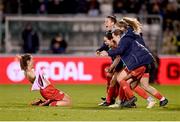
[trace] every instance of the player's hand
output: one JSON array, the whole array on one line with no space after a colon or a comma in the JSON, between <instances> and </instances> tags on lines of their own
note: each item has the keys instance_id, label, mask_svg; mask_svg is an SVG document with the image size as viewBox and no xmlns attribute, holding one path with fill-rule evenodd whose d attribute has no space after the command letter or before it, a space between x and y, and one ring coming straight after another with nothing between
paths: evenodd
<instances>
[{"instance_id":1,"label":"player's hand","mask_svg":"<svg viewBox=\"0 0 180 122\"><path fill-rule=\"evenodd\" d=\"M105 73L106 71L108 73L110 70L109 66L108 68L107 66L105 69Z\"/></svg>"},{"instance_id":2,"label":"player's hand","mask_svg":"<svg viewBox=\"0 0 180 122\"><path fill-rule=\"evenodd\" d=\"M105 51L101 51L100 54L100 56L108 56L108 53Z\"/></svg>"},{"instance_id":3,"label":"player's hand","mask_svg":"<svg viewBox=\"0 0 180 122\"><path fill-rule=\"evenodd\" d=\"M100 56L100 51L96 51L95 55L96 53L96 56Z\"/></svg>"},{"instance_id":4,"label":"player's hand","mask_svg":"<svg viewBox=\"0 0 180 122\"><path fill-rule=\"evenodd\" d=\"M105 68L105 72L110 73L112 73L114 68L110 67L106 67L108 68Z\"/></svg>"}]
</instances>

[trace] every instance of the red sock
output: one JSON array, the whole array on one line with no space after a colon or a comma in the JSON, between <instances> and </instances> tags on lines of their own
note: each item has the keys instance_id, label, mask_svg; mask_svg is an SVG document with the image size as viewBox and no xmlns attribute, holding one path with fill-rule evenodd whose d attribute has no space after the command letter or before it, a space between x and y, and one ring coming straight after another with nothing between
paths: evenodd
<instances>
[{"instance_id":1,"label":"red sock","mask_svg":"<svg viewBox=\"0 0 180 122\"><path fill-rule=\"evenodd\" d=\"M148 94L147 93L144 89L139 86L136 86L134 90L138 95L145 99L149 98L148 97Z\"/></svg>"},{"instance_id":2,"label":"red sock","mask_svg":"<svg viewBox=\"0 0 180 122\"><path fill-rule=\"evenodd\" d=\"M117 82L115 85L115 92L113 96L114 99L116 99L119 94L119 84Z\"/></svg>"},{"instance_id":3,"label":"red sock","mask_svg":"<svg viewBox=\"0 0 180 122\"><path fill-rule=\"evenodd\" d=\"M54 101L49 104L51 106L57 106L57 101Z\"/></svg>"},{"instance_id":4,"label":"red sock","mask_svg":"<svg viewBox=\"0 0 180 122\"><path fill-rule=\"evenodd\" d=\"M110 103L113 98L113 96L115 92L115 87L113 86L114 87L109 87L108 92L106 98L106 102L109 103Z\"/></svg>"},{"instance_id":5,"label":"red sock","mask_svg":"<svg viewBox=\"0 0 180 122\"><path fill-rule=\"evenodd\" d=\"M149 78L149 73L143 73L145 74L141 77L144 78Z\"/></svg>"},{"instance_id":6,"label":"red sock","mask_svg":"<svg viewBox=\"0 0 180 122\"><path fill-rule=\"evenodd\" d=\"M120 85L121 85L127 98L128 99L132 99L130 98L134 97L133 91L131 89L128 83L126 82L128 81L123 80L121 82L120 80Z\"/></svg>"},{"instance_id":7,"label":"red sock","mask_svg":"<svg viewBox=\"0 0 180 122\"><path fill-rule=\"evenodd\" d=\"M155 97L160 100L162 99L160 98L164 97L158 92L157 93L153 95Z\"/></svg>"},{"instance_id":8,"label":"red sock","mask_svg":"<svg viewBox=\"0 0 180 122\"><path fill-rule=\"evenodd\" d=\"M107 82L106 93L108 93L108 90L110 86L110 82L112 78L110 77L106 77Z\"/></svg>"},{"instance_id":9,"label":"red sock","mask_svg":"<svg viewBox=\"0 0 180 122\"><path fill-rule=\"evenodd\" d=\"M119 92L119 98L122 102L123 101L126 99L124 91L122 87L120 85Z\"/></svg>"}]
</instances>

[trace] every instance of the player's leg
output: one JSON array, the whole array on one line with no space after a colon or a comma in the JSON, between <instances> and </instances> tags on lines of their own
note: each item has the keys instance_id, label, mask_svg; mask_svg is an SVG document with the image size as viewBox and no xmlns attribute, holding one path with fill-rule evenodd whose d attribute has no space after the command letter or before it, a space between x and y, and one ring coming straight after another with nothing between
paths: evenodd
<instances>
[{"instance_id":1,"label":"player's leg","mask_svg":"<svg viewBox=\"0 0 180 122\"><path fill-rule=\"evenodd\" d=\"M111 80L109 88L107 94L106 98L106 102L110 105L110 104L114 104L115 102L116 96L115 98L116 90L117 76L118 73L116 72L114 72L114 74Z\"/></svg>"},{"instance_id":2,"label":"player's leg","mask_svg":"<svg viewBox=\"0 0 180 122\"><path fill-rule=\"evenodd\" d=\"M159 100L160 100L160 106L165 106L168 102L168 100L155 88L149 84L149 76L147 73L141 78L140 82L142 87L148 92L152 95Z\"/></svg>"},{"instance_id":3,"label":"player's leg","mask_svg":"<svg viewBox=\"0 0 180 122\"><path fill-rule=\"evenodd\" d=\"M128 71L126 68L125 71L127 72L127 76L125 77L129 77L128 78L133 80L129 82L131 83L126 82L128 81L125 82L125 80L122 80L120 83L121 87L122 86L126 96L129 100L124 103L124 106L129 105L130 103L130 105L137 101L137 98L136 98L131 90L130 86L128 84L131 84L133 81L135 84L135 88L139 82L138 82L143 75L146 69L146 68L145 66L141 66L131 71ZM145 95L143 94L145 93L141 88L140 90L141 94ZM147 97L146 95L145 97Z\"/></svg>"},{"instance_id":4,"label":"player's leg","mask_svg":"<svg viewBox=\"0 0 180 122\"><path fill-rule=\"evenodd\" d=\"M138 86L135 87L134 90L137 94L146 100L147 100L148 104L146 108L152 108L156 103L156 101L150 96L148 94L143 88L138 85Z\"/></svg>"},{"instance_id":5,"label":"player's leg","mask_svg":"<svg viewBox=\"0 0 180 122\"><path fill-rule=\"evenodd\" d=\"M46 100L38 99L36 100L32 101L34 102L29 103L34 106L37 106L45 101Z\"/></svg>"},{"instance_id":6,"label":"player's leg","mask_svg":"<svg viewBox=\"0 0 180 122\"><path fill-rule=\"evenodd\" d=\"M130 99L134 97L134 95L132 91L128 82L127 81L128 73L125 69L123 70L122 71L118 73L117 79L118 83L119 81L120 87L121 88L123 89L125 94L128 99Z\"/></svg>"},{"instance_id":7,"label":"player's leg","mask_svg":"<svg viewBox=\"0 0 180 122\"><path fill-rule=\"evenodd\" d=\"M127 72L123 69L124 70L120 70L119 73L118 71L116 75L117 79L115 79L119 82L117 82L118 84L118 88L117 86L118 90L116 88L116 96L118 94L119 98L120 99L118 100L122 102L119 104L115 104L108 107L114 107L112 108L116 107L120 107L120 104L124 103L125 100L127 100L125 93L121 84L121 81L125 79L127 76Z\"/></svg>"},{"instance_id":8,"label":"player's leg","mask_svg":"<svg viewBox=\"0 0 180 122\"><path fill-rule=\"evenodd\" d=\"M107 80L106 85L106 93L107 93L111 83L112 78L114 74L115 73L106 73L106 82Z\"/></svg>"},{"instance_id":9,"label":"player's leg","mask_svg":"<svg viewBox=\"0 0 180 122\"><path fill-rule=\"evenodd\" d=\"M124 93L124 90L122 89L122 87L119 86L118 88L118 98L119 98L119 103L115 103L116 104L110 105L109 107L111 108L117 108L117 107L121 107L123 104L127 99L126 99L125 93ZM118 84L119 85L119 84ZM117 89L116 90L117 90ZM117 91L116 92L117 92Z\"/></svg>"},{"instance_id":10,"label":"player's leg","mask_svg":"<svg viewBox=\"0 0 180 122\"><path fill-rule=\"evenodd\" d=\"M107 101L106 103L107 100L106 99L108 95L108 92L112 90L109 90L112 77L113 77L113 73L108 73L110 72L107 73L106 71L106 97L101 97L101 98L103 101L97 105L102 106L108 106Z\"/></svg>"},{"instance_id":11,"label":"player's leg","mask_svg":"<svg viewBox=\"0 0 180 122\"><path fill-rule=\"evenodd\" d=\"M139 84L139 81L134 81L131 79L129 79L128 82L130 82L131 87L135 93L136 93L144 99L147 100L148 104L146 108L152 108L155 104L156 103L154 99L150 96L148 94Z\"/></svg>"},{"instance_id":12,"label":"player's leg","mask_svg":"<svg viewBox=\"0 0 180 122\"><path fill-rule=\"evenodd\" d=\"M64 96L62 100L56 101L52 101L49 106L71 106L72 104L72 102L70 96L66 94L64 94Z\"/></svg>"}]
</instances>

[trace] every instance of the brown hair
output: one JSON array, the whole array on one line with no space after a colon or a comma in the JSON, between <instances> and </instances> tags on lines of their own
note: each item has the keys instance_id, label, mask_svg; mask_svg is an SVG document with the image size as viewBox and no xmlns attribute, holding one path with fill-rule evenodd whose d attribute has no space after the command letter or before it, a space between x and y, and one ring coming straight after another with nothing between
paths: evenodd
<instances>
[{"instance_id":1,"label":"brown hair","mask_svg":"<svg viewBox=\"0 0 180 122\"><path fill-rule=\"evenodd\" d=\"M111 19L112 22L116 23L117 21L116 16L112 15L113 16L109 16L105 17Z\"/></svg>"},{"instance_id":2,"label":"brown hair","mask_svg":"<svg viewBox=\"0 0 180 122\"><path fill-rule=\"evenodd\" d=\"M111 32L107 32L106 31L105 36L108 40L110 40L114 37L112 37L112 33Z\"/></svg>"},{"instance_id":3,"label":"brown hair","mask_svg":"<svg viewBox=\"0 0 180 122\"><path fill-rule=\"evenodd\" d=\"M115 36L121 36L123 34L122 30L118 29L117 29L112 32Z\"/></svg>"},{"instance_id":4,"label":"brown hair","mask_svg":"<svg viewBox=\"0 0 180 122\"><path fill-rule=\"evenodd\" d=\"M32 57L31 54L23 54L25 55L21 55L19 58L20 64L20 66L22 70L26 70L27 68L27 61L30 61Z\"/></svg>"}]
</instances>

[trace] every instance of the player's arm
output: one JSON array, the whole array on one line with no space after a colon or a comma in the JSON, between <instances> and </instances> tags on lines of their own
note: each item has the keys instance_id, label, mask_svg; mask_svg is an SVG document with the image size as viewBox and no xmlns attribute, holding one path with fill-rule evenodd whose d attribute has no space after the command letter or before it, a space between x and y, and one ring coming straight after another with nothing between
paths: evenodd
<instances>
[{"instance_id":1,"label":"player's arm","mask_svg":"<svg viewBox=\"0 0 180 122\"><path fill-rule=\"evenodd\" d=\"M116 56L115 60L113 62L107 70L109 71L107 72L112 72L116 66L117 66L121 59L120 56Z\"/></svg>"},{"instance_id":2,"label":"player's arm","mask_svg":"<svg viewBox=\"0 0 180 122\"><path fill-rule=\"evenodd\" d=\"M104 43L103 44L100 48L97 49L95 54L97 55L95 56L100 56L101 51L105 51L103 50L108 51L109 50L109 46Z\"/></svg>"},{"instance_id":3,"label":"player's arm","mask_svg":"<svg viewBox=\"0 0 180 122\"><path fill-rule=\"evenodd\" d=\"M30 82L33 84L36 77L34 72L32 71L27 72L25 71L24 73L26 77L29 81Z\"/></svg>"},{"instance_id":4,"label":"player's arm","mask_svg":"<svg viewBox=\"0 0 180 122\"><path fill-rule=\"evenodd\" d=\"M104 50L107 51L109 50L109 46L104 43L103 43L100 48L97 49L96 52L100 52Z\"/></svg>"},{"instance_id":5,"label":"player's arm","mask_svg":"<svg viewBox=\"0 0 180 122\"><path fill-rule=\"evenodd\" d=\"M115 60L113 62L110 67L112 69L113 69L117 66L121 59L120 56L116 56Z\"/></svg>"}]
</instances>

